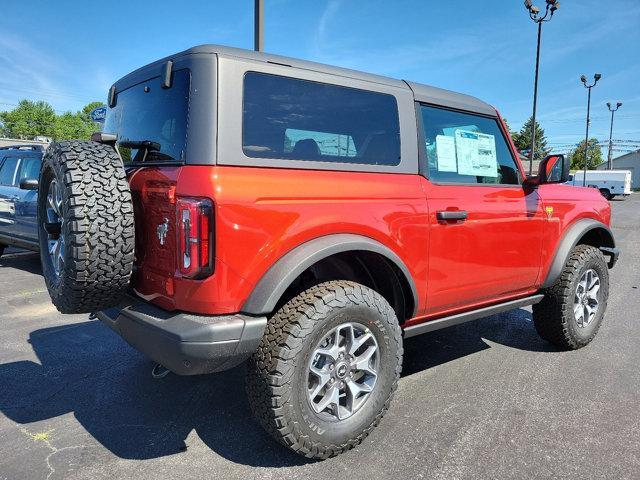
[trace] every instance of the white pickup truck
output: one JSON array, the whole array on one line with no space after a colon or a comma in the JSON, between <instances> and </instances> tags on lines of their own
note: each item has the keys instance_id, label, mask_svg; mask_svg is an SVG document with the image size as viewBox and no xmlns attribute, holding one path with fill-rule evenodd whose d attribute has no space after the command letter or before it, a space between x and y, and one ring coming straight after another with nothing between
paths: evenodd
<instances>
[{"instance_id":1,"label":"white pickup truck","mask_svg":"<svg viewBox=\"0 0 640 480\"><path fill-rule=\"evenodd\" d=\"M631 171L627 170L587 170L586 175L586 186L594 188L598 188L602 195L609 200L619 195L626 196L631 194ZM577 171L569 175L569 179L566 183L570 185L583 186L584 171Z\"/></svg>"}]
</instances>

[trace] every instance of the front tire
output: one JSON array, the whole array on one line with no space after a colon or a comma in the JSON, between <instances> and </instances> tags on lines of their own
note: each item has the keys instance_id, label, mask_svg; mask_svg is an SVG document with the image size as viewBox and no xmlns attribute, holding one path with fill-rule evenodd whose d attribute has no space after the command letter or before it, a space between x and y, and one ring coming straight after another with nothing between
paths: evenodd
<instances>
[{"instance_id":1,"label":"front tire","mask_svg":"<svg viewBox=\"0 0 640 480\"><path fill-rule=\"evenodd\" d=\"M403 352L401 331L393 309L381 295L365 286L347 281L331 281L310 288L286 303L269 321L259 348L250 360L247 377L247 394L254 415L267 432L290 449L309 458L322 459L337 455L358 445L380 421L390 404L401 370Z\"/></svg>"},{"instance_id":2,"label":"front tire","mask_svg":"<svg viewBox=\"0 0 640 480\"><path fill-rule=\"evenodd\" d=\"M605 258L598 248L587 245L578 245L573 250L560 276L554 285L544 291L545 296L542 301L533 306L533 319L536 330L542 338L564 350L573 350L583 347L592 341L601 325L607 304L609 287L609 274Z\"/></svg>"}]
</instances>

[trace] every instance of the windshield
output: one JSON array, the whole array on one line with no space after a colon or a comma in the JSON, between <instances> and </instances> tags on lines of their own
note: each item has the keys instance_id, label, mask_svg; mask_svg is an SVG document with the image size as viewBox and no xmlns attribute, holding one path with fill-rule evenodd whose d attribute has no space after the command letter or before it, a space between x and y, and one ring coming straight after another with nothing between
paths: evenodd
<instances>
[{"instance_id":1,"label":"windshield","mask_svg":"<svg viewBox=\"0 0 640 480\"><path fill-rule=\"evenodd\" d=\"M167 161L184 161L189 97L190 75L188 69L173 71L172 84L171 88L162 88L160 76L140 83L118 93L115 107L109 109L105 121L104 132L117 135L120 153L125 163Z\"/></svg>"}]
</instances>

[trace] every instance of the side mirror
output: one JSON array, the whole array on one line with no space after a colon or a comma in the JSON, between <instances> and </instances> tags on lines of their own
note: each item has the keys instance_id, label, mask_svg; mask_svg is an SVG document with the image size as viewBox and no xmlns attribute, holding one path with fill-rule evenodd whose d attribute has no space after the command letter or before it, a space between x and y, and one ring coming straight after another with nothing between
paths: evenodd
<instances>
[{"instance_id":1,"label":"side mirror","mask_svg":"<svg viewBox=\"0 0 640 480\"><path fill-rule=\"evenodd\" d=\"M38 179L29 178L25 178L20 181L19 188L23 190L37 190L39 184Z\"/></svg>"},{"instance_id":2,"label":"side mirror","mask_svg":"<svg viewBox=\"0 0 640 480\"><path fill-rule=\"evenodd\" d=\"M550 183L566 183L569 179L570 167L568 158L563 155L549 155L541 161L539 168L538 177L539 184Z\"/></svg>"}]
</instances>

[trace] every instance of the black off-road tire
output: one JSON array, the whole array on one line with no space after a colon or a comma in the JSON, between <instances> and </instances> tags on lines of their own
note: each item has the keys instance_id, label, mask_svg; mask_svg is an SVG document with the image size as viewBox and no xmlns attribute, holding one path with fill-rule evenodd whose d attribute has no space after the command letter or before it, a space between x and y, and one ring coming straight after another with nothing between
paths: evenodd
<instances>
[{"instance_id":1,"label":"black off-road tire","mask_svg":"<svg viewBox=\"0 0 640 480\"><path fill-rule=\"evenodd\" d=\"M129 186L121 159L112 147L91 141L66 141L51 144L43 159L40 175L38 198L38 217L40 252L43 273L50 296L57 309L63 313L90 313L114 306L128 287L133 266L135 237L133 208ZM55 224L64 238L63 268L56 274L49 251L48 240L56 238L57 234L47 220L48 193L53 178L61 192L62 206L62 221Z\"/></svg>"},{"instance_id":2,"label":"black off-road tire","mask_svg":"<svg viewBox=\"0 0 640 480\"><path fill-rule=\"evenodd\" d=\"M553 286L543 291L545 295L544 299L533 306L533 318L535 327L539 335L544 339L564 350L574 350L585 346L593 340L602 322L607 305L609 286L609 274L606 261L603 254L598 248L587 245L578 245L572 251L566 263L560 276ZM598 275L600 279L600 299L597 313L593 320L586 326L581 328L576 321L573 310L576 287L583 273L592 268Z\"/></svg>"},{"instance_id":3,"label":"black off-road tire","mask_svg":"<svg viewBox=\"0 0 640 480\"><path fill-rule=\"evenodd\" d=\"M317 285L303 292L288 302L270 318L258 350L249 361L246 386L250 404L255 417L268 433L291 450L308 458L323 459L337 455L359 445L380 421L388 408L396 388L402 365L403 352L401 331L394 310L382 296L365 286L350 281L332 281ZM375 335L380 351L378 378L370 398L349 418L333 422L321 417L310 407L307 395L308 381L307 370L310 357L316 345L331 329L346 321L354 321L366 326Z\"/></svg>"}]
</instances>

